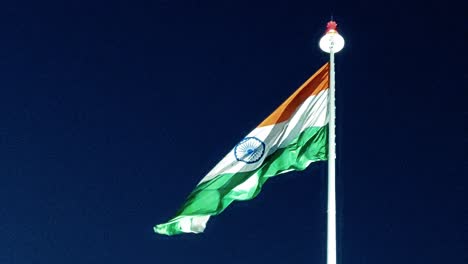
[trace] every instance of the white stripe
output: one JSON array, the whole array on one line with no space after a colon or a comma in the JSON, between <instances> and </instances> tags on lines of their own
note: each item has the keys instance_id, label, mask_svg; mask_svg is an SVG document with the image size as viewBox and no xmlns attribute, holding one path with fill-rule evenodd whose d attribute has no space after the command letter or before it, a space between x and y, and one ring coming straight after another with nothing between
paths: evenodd
<instances>
[{"instance_id":1,"label":"white stripe","mask_svg":"<svg viewBox=\"0 0 468 264\"><path fill-rule=\"evenodd\" d=\"M204 216L193 216L187 217L185 216L181 217L179 221L178 220L179 228L180 230L185 233L199 233L203 232L210 217L211 216L208 215Z\"/></svg>"},{"instance_id":2,"label":"white stripe","mask_svg":"<svg viewBox=\"0 0 468 264\"><path fill-rule=\"evenodd\" d=\"M277 124L256 128L246 136L249 137L256 137L265 143L265 153L261 159L257 162L250 164L237 160L234 153L234 148L201 180L199 184L210 180L221 174L251 171L257 169L263 162L265 158L280 148L284 148L303 131L310 127L321 127L327 125L327 103L328 89L327 89L314 96L311 96L302 103L289 120Z\"/></svg>"}]
</instances>

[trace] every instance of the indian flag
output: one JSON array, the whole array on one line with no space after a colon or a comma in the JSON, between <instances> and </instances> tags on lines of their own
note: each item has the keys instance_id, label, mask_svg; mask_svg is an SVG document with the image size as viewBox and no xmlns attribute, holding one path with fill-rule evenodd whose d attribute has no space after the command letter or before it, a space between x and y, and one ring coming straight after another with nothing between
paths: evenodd
<instances>
[{"instance_id":1,"label":"indian flag","mask_svg":"<svg viewBox=\"0 0 468 264\"><path fill-rule=\"evenodd\" d=\"M165 223L154 226L154 231L159 234L172 235L183 233L198 233L203 232L210 217L219 214L234 201L248 200L257 196L263 185L270 177L294 170L304 170L310 163L327 159L328 125L327 113L329 78L329 63L323 66L301 86L269 116L235 146L198 184L174 218Z\"/></svg>"}]
</instances>

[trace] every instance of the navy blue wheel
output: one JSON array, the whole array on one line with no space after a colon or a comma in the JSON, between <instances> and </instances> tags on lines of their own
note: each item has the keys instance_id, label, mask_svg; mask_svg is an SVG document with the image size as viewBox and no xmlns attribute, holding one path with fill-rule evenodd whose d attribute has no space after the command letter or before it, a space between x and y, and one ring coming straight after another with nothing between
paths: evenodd
<instances>
[{"instance_id":1,"label":"navy blue wheel","mask_svg":"<svg viewBox=\"0 0 468 264\"><path fill-rule=\"evenodd\" d=\"M237 160L250 164L259 161L263 157L265 150L265 145L262 141L255 137L246 137L234 147L234 154Z\"/></svg>"}]
</instances>

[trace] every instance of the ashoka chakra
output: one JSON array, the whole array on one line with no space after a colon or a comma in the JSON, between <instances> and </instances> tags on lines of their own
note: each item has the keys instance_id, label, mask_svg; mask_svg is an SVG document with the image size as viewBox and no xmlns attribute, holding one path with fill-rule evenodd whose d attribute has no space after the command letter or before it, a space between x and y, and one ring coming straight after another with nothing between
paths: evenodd
<instances>
[{"instance_id":1,"label":"ashoka chakra","mask_svg":"<svg viewBox=\"0 0 468 264\"><path fill-rule=\"evenodd\" d=\"M265 145L262 141L255 137L246 137L234 147L234 154L237 160L250 164L250 163L254 163L258 161L263 157L265 150Z\"/></svg>"}]
</instances>

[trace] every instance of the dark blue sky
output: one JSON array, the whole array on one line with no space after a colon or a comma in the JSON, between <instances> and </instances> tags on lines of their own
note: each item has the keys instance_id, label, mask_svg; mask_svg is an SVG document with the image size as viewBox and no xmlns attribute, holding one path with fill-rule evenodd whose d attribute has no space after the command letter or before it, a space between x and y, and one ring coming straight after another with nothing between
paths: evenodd
<instances>
[{"instance_id":1,"label":"dark blue sky","mask_svg":"<svg viewBox=\"0 0 468 264\"><path fill-rule=\"evenodd\" d=\"M0 264L154 263L255 264L262 263L325 263L326 197L326 163L315 163L304 172L287 174L270 180L255 200L234 204L218 217L212 218L204 234L167 237L153 234L152 227L171 218L197 182L241 139L329 58L318 49L318 41L332 12L347 43L344 50L336 56L338 124L338 196L339 258L343 264L462 263L467 260L467 219L466 138L466 64L463 60L466 27L457 8L443 1L342 1L183 1L162 0L158 1L37 1L33 2L13 1L0 5Z\"/></svg>"}]
</instances>

